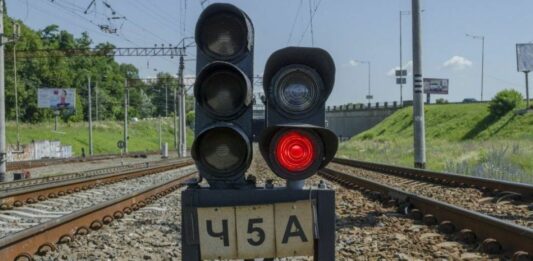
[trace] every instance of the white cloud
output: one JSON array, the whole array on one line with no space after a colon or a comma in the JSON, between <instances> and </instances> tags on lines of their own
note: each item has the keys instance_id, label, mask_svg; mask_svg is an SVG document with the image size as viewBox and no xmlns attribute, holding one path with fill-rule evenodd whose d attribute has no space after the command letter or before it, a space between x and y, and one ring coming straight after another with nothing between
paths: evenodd
<instances>
[{"instance_id":1,"label":"white cloud","mask_svg":"<svg viewBox=\"0 0 533 261\"><path fill-rule=\"evenodd\" d=\"M452 57L443 63L443 67L448 68L455 70L462 70L472 66L472 62L464 57L458 56L454 56Z\"/></svg>"},{"instance_id":2,"label":"white cloud","mask_svg":"<svg viewBox=\"0 0 533 261\"><path fill-rule=\"evenodd\" d=\"M413 63L411 59L410 61L409 61L403 65L403 69L406 70L407 70L408 75L412 74ZM399 66L397 66L391 69L387 72L387 76L393 77L394 75L395 77L395 71L400 69Z\"/></svg>"}]
</instances>

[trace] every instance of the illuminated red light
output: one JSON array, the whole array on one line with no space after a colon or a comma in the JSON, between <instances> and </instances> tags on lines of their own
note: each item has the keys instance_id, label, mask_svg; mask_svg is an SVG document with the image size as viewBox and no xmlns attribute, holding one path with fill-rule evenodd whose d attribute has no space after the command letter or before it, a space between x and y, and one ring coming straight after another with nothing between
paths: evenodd
<instances>
[{"instance_id":1,"label":"illuminated red light","mask_svg":"<svg viewBox=\"0 0 533 261\"><path fill-rule=\"evenodd\" d=\"M310 167L315 159L315 148L311 138L304 134L296 130L292 130L282 134L278 141L275 152L276 158L280 165L287 170L293 172L298 172L303 171Z\"/></svg>"}]
</instances>

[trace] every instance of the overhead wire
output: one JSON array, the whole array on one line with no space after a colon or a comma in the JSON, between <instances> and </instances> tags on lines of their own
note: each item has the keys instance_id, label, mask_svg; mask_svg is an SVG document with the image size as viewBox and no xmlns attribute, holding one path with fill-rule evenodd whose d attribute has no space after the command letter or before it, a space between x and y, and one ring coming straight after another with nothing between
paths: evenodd
<instances>
[{"instance_id":1,"label":"overhead wire","mask_svg":"<svg viewBox=\"0 0 533 261\"><path fill-rule=\"evenodd\" d=\"M296 13L296 14L293 21L289 35L289 37L287 41L287 44L288 46L292 38L295 26L301 10L301 8L303 4L303 0L300 0Z\"/></svg>"},{"instance_id":2,"label":"overhead wire","mask_svg":"<svg viewBox=\"0 0 533 261\"><path fill-rule=\"evenodd\" d=\"M319 8L322 1L323 0L319 0L315 7L310 14L310 21L307 25L305 29L302 33L302 34L298 43L299 46L303 40L303 39L305 35L309 29L311 24L312 19L315 16L318 9Z\"/></svg>"}]
</instances>

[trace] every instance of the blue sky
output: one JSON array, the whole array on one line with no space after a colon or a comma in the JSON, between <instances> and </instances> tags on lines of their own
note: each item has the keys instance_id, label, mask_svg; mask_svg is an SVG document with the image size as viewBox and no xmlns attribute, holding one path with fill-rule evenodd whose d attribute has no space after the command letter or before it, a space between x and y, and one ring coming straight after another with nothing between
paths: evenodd
<instances>
[{"instance_id":1,"label":"blue sky","mask_svg":"<svg viewBox=\"0 0 533 261\"><path fill-rule=\"evenodd\" d=\"M485 100L504 88L513 88L525 94L524 75L516 71L515 44L533 41L533 0L422 0L423 76L430 78L450 78L450 94L446 96L433 95L456 102L466 97L480 98L481 41L466 37L465 33L485 35ZM399 101L399 87L388 73L399 64L399 10L410 10L410 0L311 0L318 8L314 17L314 45L328 50L334 58L337 67L336 86L327 103L331 105L353 102L364 102L367 91L367 65L352 62L356 59L372 61L372 92L375 101ZM94 13L94 8L85 16L79 8L88 6L90 0L29 0L6 0L9 14L23 21L34 29L41 29L50 24L55 24L77 35L87 30L96 43L108 41L120 47L165 45L175 44L184 36L192 36L196 20L202 10L201 0L107 0L119 15L127 18L126 22L116 22L115 26L120 27L119 36L101 32L96 25L106 23L105 17ZM274 51L289 45L311 46L310 29L304 34L310 16L308 0L236 0L231 2L247 12L255 25L255 74L261 74L268 56ZM158 71L177 72L177 59L137 57L133 58L116 58L121 62L132 63L139 67L143 77L154 76ZM412 59L411 46L411 15L403 16L403 60L406 65ZM404 99L412 99L412 81L409 75L407 84L404 88ZM101 0L97 0L96 10L99 14L110 13L103 5ZM194 75L194 61L186 63L186 74ZM195 58L195 47L188 50L189 58ZM185 19L185 32L179 25ZM219 1L207 0L206 4Z\"/></svg>"}]
</instances>

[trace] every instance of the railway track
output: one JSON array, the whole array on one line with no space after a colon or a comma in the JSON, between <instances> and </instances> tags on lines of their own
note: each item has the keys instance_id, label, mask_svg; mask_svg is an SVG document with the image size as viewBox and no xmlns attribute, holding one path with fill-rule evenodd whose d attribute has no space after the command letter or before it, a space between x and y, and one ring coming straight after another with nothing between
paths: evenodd
<instances>
[{"instance_id":1,"label":"railway track","mask_svg":"<svg viewBox=\"0 0 533 261\"><path fill-rule=\"evenodd\" d=\"M82 235L87 233L91 230L96 230L116 219L122 218L126 214L145 206L154 200L178 188L183 181L195 173L195 169L189 160L151 168L151 170L136 170L146 174L136 178L132 178L111 184L107 182L99 183L98 187L88 188L84 191L57 198L50 198L44 201L37 203L0 211L0 250L1 260L32 260L33 253L41 255L56 249L56 244L68 242L76 235ZM168 171L163 175L147 175L155 171L159 172Z\"/></svg>"},{"instance_id":2,"label":"railway track","mask_svg":"<svg viewBox=\"0 0 533 261\"><path fill-rule=\"evenodd\" d=\"M146 162L122 165L89 170L69 173L57 175L26 179L17 180L6 182L0 183L0 193L6 193L14 190L25 189L38 185L56 183L70 180L81 179L99 176L126 171L158 166L170 163L173 161L164 160L159 161Z\"/></svg>"},{"instance_id":3,"label":"railway track","mask_svg":"<svg viewBox=\"0 0 533 261\"><path fill-rule=\"evenodd\" d=\"M458 239L467 243L481 242L482 249L489 254L503 253L517 259L526 258L532 258L533 248L533 229L526 227L529 221L533 221L533 215L527 205L509 201L510 199L519 200L529 200L533 190L528 190L528 185L505 182L501 184L497 181L406 168L341 159L335 159L333 164L328 165L328 168L320 172L321 176L342 184L352 189L359 189L382 201L387 205L397 205L399 210L428 225L437 225L439 230L444 233L456 235ZM476 195L484 200L480 202L471 200L471 195ZM509 211L519 216L497 215ZM480 197L489 193L494 197ZM484 206L476 210L475 205ZM468 201L472 204L460 204Z\"/></svg>"},{"instance_id":4,"label":"railway track","mask_svg":"<svg viewBox=\"0 0 533 261\"><path fill-rule=\"evenodd\" d=\"M31 179L27 180L28 184L23 181L19 181L7 182L2 185L3 190L0 190L0 210L4 210L38 202L44 200L78 192L89 189L102 184L108 184L127 179L135 178L168 170L192 164L191 159L187 159L170 162L159 162L152 166L144 163L142 168L130 170L121 170L118 172L113 172L106 174L105 171L111 171L115 168L100 170L104 172L104 175L97 171L79 175L73 174L59 175L57 180L51 178L52 182L47 178L37 178L34 184Z\"/></svg>"},{"instance_id":5,"label":"railway track","mask_svg":"<svg viewBox=\"0 0 533 261\"><path fill-rule=\"evenodd\" d=\"M122 157L122 154L102 154L83 158L81 157L76 157L61 159L45 159L35 160L19 161L7 162L7 171L11 171L41 167L45 166L63 164L79 162L86 162L113 159ZM142 152L131 152L126 155L128 157L138 157L144 155L149 155L156 154L159 152L148 152L150 153Z\"/></svg>"}]
</instances>

